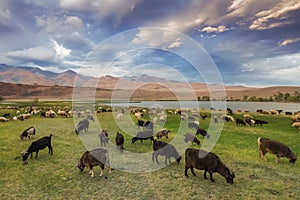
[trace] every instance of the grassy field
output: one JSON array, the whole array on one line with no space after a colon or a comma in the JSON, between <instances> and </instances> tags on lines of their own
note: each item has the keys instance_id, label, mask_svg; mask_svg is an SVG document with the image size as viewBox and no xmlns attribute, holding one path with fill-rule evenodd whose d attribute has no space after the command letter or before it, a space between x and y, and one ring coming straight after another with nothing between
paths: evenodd
<instances>
[{"instance_id":1,"label":"grassy field","mask_svg":"<svg viewBox=\"0 0 300 200\"><path fill-rule=\"evenodd\" d=\"M52 119L41 118L35 115L30 119L22 121L11 121L6 123L0 122L0 183L1 189L0 193L1 199L156 199L239 199L300 199L300 173L299 160L294 164L289 163L286 158L282 158L280 163L275 163L275 156L267 154L267 163L258 158L257 138L261 136L281 141L290 147L298 156L300 152L300 130L291 128L289 118L283 115L275 116L269 116L251 113L256 119L266 120L270 123L261 127L238 127L231 123L225 123L220 137L212 152L216 153L221 159L236 175L233 185L226 183L225 179L218 174L214 174L215 183L203 178L203 171L195 170L197 177L193 177L189 171L189 178L184 176L184 158L178 165L175 161L171 165L165 166L163 157L159 157L161 169L149 172L135 173L130 173L123 170L115 170L109 175L106 168L104 172L107 178L98 176L100 170L97 166L94 171L96 176L92 179L88 174L87 168L82 174L76 167L78 160L86 149L81 139L90 141L91 146L100 148L100 143L97 137L99 122L101 127L108 130L111 142L114 142L116 131L120 130L125 136L125 148L128 152L123 155L112 150L110 157L112 161L118 160L120 165L118 169L122 169L122 164L126 164L133 168L142 169L148 165L153 166L158 164L152 163L151 155L146 163L136 166L130 160L126 160L126 155L130 152L147 152L151 154L152 146L149 141L131 143L131 139L138 131L137 126L133 127L132 123L121 122L117 125L113 119L111 113L98 113L96 122L91 122L91 127L88 133L82 133L78 137L74 132L74 119L59 117ZM40 151L38 158L29 159L27 165L23 165L21 159L14 160L22 151L26 151L32 140L21 140L19 136L23 130L33 125L37 131L36 139L50 134L54 135L52 139L53 156L49 156L47 149ZM168 119L165 125L171 132L169 142L175 137L180 123L178 115L168 115ZM206 129L210 121L200 119L200 126ZM15 112L15 110L0 110L0 116L6 112ZM243 113L234 113L235 118L242 117ZM127 135L123 132L127 129L133 131ZM187 127L187 122L183 122L182 126ZM200 111L206 113L210 116L210 111ZM199 136L199 138L202 144L203 138ZM191 131L186 127L186 131Z\"/></svg>"}]
</instances>

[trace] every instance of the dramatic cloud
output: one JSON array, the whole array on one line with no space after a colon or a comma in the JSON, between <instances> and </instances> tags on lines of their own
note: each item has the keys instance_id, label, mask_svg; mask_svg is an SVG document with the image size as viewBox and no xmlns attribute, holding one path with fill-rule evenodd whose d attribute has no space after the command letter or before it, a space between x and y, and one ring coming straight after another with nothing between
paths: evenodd
<instances>
[{"instance_id":1,"label":"dramatic cloud","mask_svg":"<svg viewBox=\"0 0 300 200\"><path fill-rule=\"evenodd\" d=\"M295 75L299 69L299 62L300 2L296 0L231 0L225 1L213 0L209 1L203 0L150 0L60 0L50 1L28 0L1 0L0 5L0 44L0 61L7 64L40 66L45 69L71 69L79 71L83 61L87 61L89 66L98 66L102 69L113 61L114 70L110 73L115 74L130 73L136 66L148 73L152 73L151 68L147 63L157 63L155 72L160 66L166 73L160 73L167 77L170 71L163 66L172 66L177 72L182 73L192 81L193 73L189 68L187 63L166 52L181 52L185 55L192 55L196 58L200 56L187 46L187 40L182 36L186 35L201 46L216 64L226 84L244 84L271 85L282 84L299 85ZM86 74L94 74L97 72L88 72L92 67L85 66L85 70L80 71ZM152 49L144 53L134 49L144 47ZM130 35L122 34L134 29L138 30ZM110 44L104 42L113 38ZM166 31L157 31L156 27ZM294 77L287 80L286 76ZM144 30L143 27L152 27ZM114 37L116 33L120 38ZM284 73L284 77L279 75Z\"/></svg>"}]
</instances>

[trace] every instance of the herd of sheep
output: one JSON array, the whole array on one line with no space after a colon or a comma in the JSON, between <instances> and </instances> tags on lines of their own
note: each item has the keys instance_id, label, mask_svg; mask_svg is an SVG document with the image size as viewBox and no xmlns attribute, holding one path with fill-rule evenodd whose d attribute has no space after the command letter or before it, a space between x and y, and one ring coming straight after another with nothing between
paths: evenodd
<instances>
[{"instance_id":1,"label":"herd of sheep","mask_svg":"<svg viewBox=\"0 0 300 200\"><path fill-rule=\"evenodd\" d=\"M170 131L164 128L154 134L154 125L160 122L165 123L167 120L167 115L164 111L160 111L136 108L132 108L128 111L136 118L138 133L131 139L132 145L138 140L142 141L149 139L153 145L152 161L159 163L157 159L158 155L165 156L165 164L171 163L170 158L174 158L179 163L182 157L173 145L169 143L160 140L164 137L168 140ZM204 170L204 178L207 179L207 172L209 173L211 181L214 181L213 177L213 173L217 172L225 178L227 182L233 184L233 180L235 175L220 159L216 154L193 148L187 148L185 152L185 170L184 175L188 177L188 171L190 168L191 174L195 175L194 169ZM41 117L54 118L59 115L65 117L84 117L75 127L75 131L76 135L88 132L90 121L94 121L93 114L91 111L73 111L68 108L59 109L55 112L51 109L44 111L35 107L30 107L27 113L21 114L17 110L12 117L10 113L6 113L0 118L0 122L5 122L17 120L23 120L28 119L33 115L39 114ZM200 141L197 136L200 134L208 140L210 136L199 124L199 118L205 119L208 115L200 115L199 112L178 109L176 110L167 110L168 114L174 114L178 115L181 121L188 121L188 128L193 129L195 134L187 133L184 136L184 141L186 144L193 143L200 145ZM109 160L109 151L103 147L84 152L78 163L78 167L82 172L86 166L90 171L90 175L94 177L93 166L100 166L101 170L101 175L105 166L111 170ZM265 154L269 152L276 155L276 162L281 157L287 157L291 163L295 162L297 158L295 154L285 145L276 141L264 138L258 138L259 155L265 159ZM214 115L212 111L212 118L214 123L219 123L220 119L224 122L234 123L238 126L261 126L269 123L265 121L257 119L247 113L241 118L234 119L232 109L227 109L227 114L220 116ZM51 140L52 134L32 142L27 151L22 154L22 158L24 162L35 152L37 157L39 151L47 147L51 156L53 153L53 148L51 144ZM118 150L123 154L124 148L124 136L118 131L114 141ZM30 139L36 132L35 127L30 127L21 132L20 139L26 138ZM110 138L106 129L98 134L101 146L106 146ZM300 112L292 113L290 117L292 123L292 127L300 128ZM269 111L257 110L258 113L265 114L279 115L281 111L275 110ZM114 116L116 120L120 121L124 120L126 111L122 108L122 112ZM151 120L141 120L146 113L153 116ZM107 109L101 108L97 112L110 112L114 109ZM290 113L286 113L288 116Z\"/></svg>"}]
</instances>

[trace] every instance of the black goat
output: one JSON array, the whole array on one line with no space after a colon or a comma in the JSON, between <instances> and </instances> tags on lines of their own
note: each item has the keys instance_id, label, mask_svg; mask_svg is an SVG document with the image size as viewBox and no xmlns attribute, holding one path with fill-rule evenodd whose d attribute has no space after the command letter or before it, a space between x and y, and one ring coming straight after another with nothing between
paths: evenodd
<instances>
[{"instance_id":1,"label":"black goat","mask_svg":"<svg viewBox=\"0 0 300 200\"><path fill-rule=\"evenodd\" d=\"M236 123L237 127L238 125L242 125L246 126L246 124L243 120L238 118L237 120L236 118Z\"/></svg>"},{"instance_id":2,"label":"black goat","mask_svg":"<svg viewBox=\"0 0 300 200\"><path fill-rule=\"evenodd\" d=\"M20 136L21 139L24 139L22 138L27 137L29 140L31 136L34 135L35 135L36 131L37 130L33 127L29 127L31 128L28 128L25 130L23 132Z\"/></svg>"},{"instance_id":3,"label":"black goat","mask_svg":"<svg viewBox=\"0 0 300 200\"><path fill-rule=\"evenodd\" d=\"M256 126L261 125L262 126L264 124L268 124L268 122L263 120L253 120L255 121L254 125L258 125Z\"/></svg>"},{"instance_id":4,"label":"black goat","mask_svg":"<svg viewBox=\"0 0 300 200\"><path fill-rule=\"evenodd\" d=\"M233 180L235 176L235 174L230 172L230 170L224 165L216 154L202 150L195 149L191 148L187 148L185 152L185 176L188 177L188 176L187 172L189 168L194 176L196 176L196 175L194 171L194 168L201 170L205 170L204 174L204 178L207 179L207 175L206 177L207 172L209 172L211 181L214 181L213 177L213 173L216 172L225 177L226 181L229 183L233 184Z\"/></svg>"},{"instance_id":5,"label":"black goat","mask_svg":"<svg viewBox=\"0 0 300 200\"><path fill-rule=\"evenodd\" d=\"M120 150L121 153L123 153L124 147L124 136L120 133L117 131L117 134L115 139L116 143L116 147L119 151Z\"/></svg>"},{"instance_id":6,"label":"black goat","mask_svg":"<svg viewBox=\"0 0 300 200\"><path fill-rule=\"evenodd\" d=\"M136 136L132 138L132 143L134 143L138 140L142 141L141 142L142 144L143 140L151 139L150 140L150 144L152 140L153 142L154 140L153 135L153 131L151 130L146 130L138 132Z\"/></svg>"},{"instance_id":7,"label":"black goat","mask_svg":"<svg viewBox=\"0 0 300 200\"><path fill-rule=\"evenodd\" d=\"M25 153L22 153L22 157L23 161L26 161L30 154L30 158L32 158L33 151L34 152L36 152L36 157L37 159L39 150L43 150L46 147L48 147L49 151L47 152L51 155L53 155L53 149L51 145L51 140L52 134L49 135L51 136L46 136L35 141L31 143L31 144Z\"/></svg>"},{"instance_id":8,"label":"black goat","mask_svg":"<svg viewBox=\"0 0 300 200\"><path fill-rule=\"evenodd\" d=\"M196 132L196 136L200 134L201 136L202 134L203 138L206 136L208 140L210 137L210 136L207 132L207 131L203 129L198 127L197 131Z\"/></svg>"},{"instance_id":9,"label":"black goat","mask_svg":"<svg viewBox=\"0 0 300 200\"><path fill-rule=\"evenodd\" d=\"M154 140L153 143L153 151L154 151L152 155L152 160L154 163L154 156L158 165L159 163L158 159L158 155L166 156L165 157L165 163L167 166L167 162L168 160L170 164L171 163L170 159L171 157L175 158L178 164L180 163L181 157L175 148L172 144L169 144L165 142Z\"/></svg>"}]
</instances>

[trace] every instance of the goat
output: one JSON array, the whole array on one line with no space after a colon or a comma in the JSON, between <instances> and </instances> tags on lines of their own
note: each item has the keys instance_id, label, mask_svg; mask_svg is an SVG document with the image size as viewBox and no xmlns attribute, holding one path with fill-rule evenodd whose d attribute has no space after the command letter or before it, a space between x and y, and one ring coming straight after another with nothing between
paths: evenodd
<instances>
[{"instance_id":1,"label":"goat","mask_svg":"<svg viewBox=\"0 0 300 200\"><path fill-rule=\"evenodd\" d=\"M75 132L77 135L82 131L84 130L86 132L88 131L89 125L89 121L88 119L84 119L82 120L76 125Z\"/></svg>"},{"instance_id":2,"label":"goat","mask_svg":"<svg viewBox=\"0 0 300 200\"><path fill-rule=\"evenodd\" d=\"M207 131L203 129L198 127L197 131L196 132L196 136L200 134L201 136L202 134L203 138L206 136L208 140L210 137L210 136L207 132Z\"/></svg>"},{"instance_id":3,"label":"goat","mask_svg":"<svg viewBox=\"0 0 300 200\"><path fill-rule=\"evenodd\" d=\"M31 136L34 135L35 135L36 131L37 130L33 127L29 127L31 128L28 128L25 130L23 132L20 136L21 139L24 139L22 138L27 137L29 140Z\"/></svg>"},{"instance_id":4,"label":"goat","mask_svg":"<svg viewBox=\"0 0 300 200\"><path fill-rule=\"evenodd\" d=\"M199 126L200 125L194 122L189 122L188 124L188 128L195 129L197 130Z\"/></svg>"},{"instance_id":5,"label":"goat","mask_svg":"<svg viewBox=\"0 0 300 200\"><path fill-rule=\"evenodd\" d=\"M243 120L238 118L237 120L236 118L236 124L237 126L240 125L246 126L246 124Z\"/></svg>"},{"instance_id":6,"label":"goat","mask_svg":"<svg viewBox=\"0 0 300 200\"><path fill-rule=\"evenodd\" d=\"M51 136L46 136L35 141L33 141L25 153L22 153L22 158L24 163L28 158L30 154L30 158L32 158L32 156L33 152L37 152L36 153L35 159L36 157L37 159L39 150L43 150L46 147L48 147L48 153L51 155L53 155L53 149L51 145L51 140L52 134L49 135Z\"/></svg>"},{"instance_id":7,"label":"goat","mask_svg":"<svg viewBox=\"0 0 300 200\"><path fill-rule=\"evenodd\" d=\"M205 114L200 116L202 117L201 118L204 120L207 118L207 115Z\"/></svg>"},{"instance_id":8,"label":"goat","mask_svg":"<svg viewBox=\"0 0 300 200\"><path fill-rule=\"evenodd\" d=\"M163 136L167 137L165 138L168 139L168 135L170 132L168 129L164 128L160 130L159 130L156 135L157 139L159 139L163 137Z\"/></svg>"},{"instance_id":9,"label":"goat","mask_svg":"<svg viewBox=\"0 0 300 200\"><path fill-rule=\"evenodd\" d=\"M184 142L186 143L191 142L193 145L193 141L194 142L199 145L200 145L200 141L193 135L189 133L186 133L184 136Z\"/></svg>"},{"instance_id":10,"label":"goat","mask_svg":"<svg viewBox=\"0 0 300 200\"><path fill-rule=\"evenodd\" d=\"M262 126L264 124L268 124L268 122L263 120L253 120L255 121L254 125L258 125L256 126L261 125Z\"/></svg>"},{"instance_id":11,"label":"goat","mask_svg":"<svg viewBox=\"0 0 300 200\"><path fill-rule=\"evenodd\" d=\"M152 140L153 142L154 140L153 135L153 131L149 130L146 130L138 132L136 136L132 138L132 143L134 143L138 140L142 141L141 142L142 144L143 140L151 139L150 140L150 144Z\"/></svg>"},{"instance_id":12,"label":"goat","mask_svg":"<svg viewBox=\"0 0 300 200\"><path fill-rule=\"evenodd\" d=\"M152 160L154 163L154 156L157 163L158 164L159 164L158 157L158 155L165 156L165 163L167 166L167 162L168 160L170 165L171 163L170 158L173 157L174 157L179 165L181 158L181 157L175 148L172 144L169 144L165 142L154 140L153 143L153 147Z\"/></svg>"},{"instance_id":13,"label":"goat","mask_svg":"<svg viewBox=\"0 0 300 200\"><path fill-rule=\"evenodd\" d=\"M228 184L229 183L233 184L233 180L235 176L235 174L230 172L230 170L225 166L217 155L211 152L207 152L203 150L199 150L191 148L187 148L185 152L185 176L188 177L188 169L190 169L193 175L196 176L195 171L194 173L194 168L201 170L205 170L204 173L204 178L207 179L207 175L206 177L207 171L210 175L210 179L213 183L214 182L213 175L214 172L216 172L223 176L226 180Z\"/></svg>"},{"instance_id":14,"label":"goat","mask_svg":"<svg viewBox=\"0 0 300 200\"><path fill-rule=\"evenodd\" d=\"M121 133L120 134L118 130L117 133L115 140L116 142L116 148L122 153L123 153L124 147L124 137Z\"/></svg>"},{"instance_id":15,"label":"goat","mask_svg":"<svg viewBox=\"0 0 300 200\"><path fill-rule=\"evenodd\" d=\"M89 174L92 176L90 177L94 177L93 167L99 165L101 171L100 176L102 176L105 165L109 168L109 173L111 173L111 169L110 167L108 150L99 148L98 149L94 149L90 151L86 151L79 160L78 163L77 167L79 168L81 172L83 171L85 167L88 167L90 169Z\"/></svg>"},{"instance_id":16,"label":"goat","mask_svg":"<svg viewBox=\"0 0 300 200\"><path fill-rule=\"evenodd\" d=\"M108 134L106 130L102 130L102 131L103 132L99 133L99 137L101 146L104 145L105 147L107 143L108 145L109 137L108 139Z\"/></svg>"},{"instance_id":17,"label":"goat","mask_svg":"<svg viewBox=\"0 0 300 200\"><path fill-rule=\"evenodd\" d=\"M290 163L295 163L295 162L297 159L296 155L290 150L287 146L280 142L265 138L263 138L259 137L257 143L258 141L259 154L259 158L263 157L266 162L266 158L265 154L269 152L269 153L277 155L276 156L276 160L277 164L280 160L280 157L284 157L288 158Z\"/></svg>"}]
</instances>

